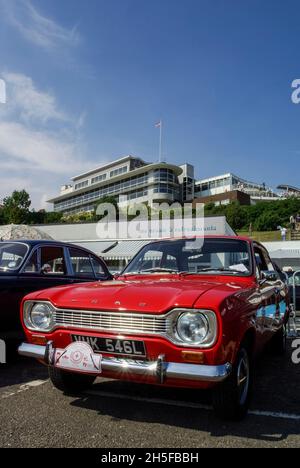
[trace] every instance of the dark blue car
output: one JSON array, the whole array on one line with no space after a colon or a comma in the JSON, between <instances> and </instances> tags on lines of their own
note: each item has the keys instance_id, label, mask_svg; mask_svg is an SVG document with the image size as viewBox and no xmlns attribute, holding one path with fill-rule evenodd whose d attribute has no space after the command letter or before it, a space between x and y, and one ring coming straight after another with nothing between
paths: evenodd
<instances>
[{"instance_id":1,"label":"dark blue car","mask_svg":"<svg viewBox=\"0 0 300 468\"><path fill-rule=\"evenodd\" d=\"M52 241L10 241L0 242L0 338L8 343L14 344L23 339L23 334L19 316L19 309L22 298L29 293L57 286L83 282L111 280L112 276L103 260L91 252L83 248L70 244Z\"/></svg>"}]
</instances>

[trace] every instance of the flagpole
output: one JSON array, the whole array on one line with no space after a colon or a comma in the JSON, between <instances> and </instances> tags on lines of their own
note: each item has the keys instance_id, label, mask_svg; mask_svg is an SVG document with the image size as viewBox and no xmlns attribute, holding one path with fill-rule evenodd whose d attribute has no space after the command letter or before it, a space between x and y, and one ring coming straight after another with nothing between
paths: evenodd
<instances>
[{"instance_id":1,"label":"flagpole","mask_svg":"<svg viewBox=\"0 0 300 468\"><path fill-rule=\"evenodd\" d=\"M161 164L162 160L162 128L163 124L161 119L160 122L160 131L159 148L159 161Z\"/></svg>"}]
</instances>

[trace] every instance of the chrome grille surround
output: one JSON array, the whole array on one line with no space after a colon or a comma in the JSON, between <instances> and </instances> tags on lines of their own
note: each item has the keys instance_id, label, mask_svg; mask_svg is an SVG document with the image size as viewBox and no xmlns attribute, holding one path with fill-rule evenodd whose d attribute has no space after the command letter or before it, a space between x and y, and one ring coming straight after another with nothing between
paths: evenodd
<instances>
[{"instance_id":1,"label":"chrome grille surround","mask_svg":"<svg viewBox=\"0 0 300 468\"><path fill-rule=\"evenodd\" d=\"M176 308L163 315L158 315L133 312L124 312L112 311L114 312L71 309L64 309L56 308L53 304L48 301L29 301L24 302L24 320L27 328L34 332L50 333L58 329L68 329L77 330L82 329L89 332L93 331L100 332L136 335L149 335L161 337L179 346L193 348L210 348L216 343L218 334L218 326L216 314L210 310L180 308ZM180 315L187 312L197 312L201 313L205 316L209 323L211 331L210 340L199 345L188 344L184 342L178 337L176 329L177 321ZM40 330L29 325L28 317L33 306L41 303L45 303L51 306L53 313L51 329L47 330Z\"/></svg>"},{"instance_id":2,"label":"chrome grille surround","mask_svg":"<svg viewBox=\"0 0 300 468\"><path fill-rule=\"evenodd\" d=\"M168 329L168 323L166 316L157 316L142 314L124 312L85 311L60 309L59 309L55 309L53 317L55 323L57 327L63 327L80 328L92 330L110 331L114 332L142 334L166 334Z\"/></svg>"}]
</instances>

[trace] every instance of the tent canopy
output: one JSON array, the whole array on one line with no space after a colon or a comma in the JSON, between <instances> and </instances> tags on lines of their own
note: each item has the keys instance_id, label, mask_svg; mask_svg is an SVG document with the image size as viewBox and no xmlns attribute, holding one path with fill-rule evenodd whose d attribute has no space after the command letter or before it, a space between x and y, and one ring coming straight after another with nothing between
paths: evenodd
<instances>
[{"instance_id":1,"label":"tent canopy","mask_svg":"<svg viewBox=\"0 0 300 468\"><path fill-rule=\"evenodd\" d=\"M109 260L129 260L137 254L141 248L150 243L150 240L146 241L140 240L135 241L131 240L129 241L121 241L113 248L107 252L103 254L104 259Z\"/></svg>"}]
</instances>

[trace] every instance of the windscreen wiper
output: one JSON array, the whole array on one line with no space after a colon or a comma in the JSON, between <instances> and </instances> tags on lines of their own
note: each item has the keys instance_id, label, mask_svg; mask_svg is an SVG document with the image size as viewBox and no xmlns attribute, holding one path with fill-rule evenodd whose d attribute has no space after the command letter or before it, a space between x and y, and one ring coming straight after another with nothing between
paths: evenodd
<instances>
[{"instance_id":1,"label":"windscreen wiper","mask_svg":"<svg viewBox=\"0 0 300 468\"><path fill-rule=\"evenodd\" d=\"M119 275L122 276L127 276L143 274L154 273L163 273L178 274L179 272L180 271L161 267L155 267L157 268L152 268L133 272L129 272Z\"/></svg>"},{"instance_id":2,"label":"windscreen wiper","mask_svg":"<svg viewBox=\"0 0 300 468\"><path fill-rule=\"evenodd\" d=\"M156 268L152 268L144 270L139 270L141 271L139 273L143 274L144 273L168 273L177 274L180 272L177 270L160 267L154 267Z\"/></svg>"},{"instance_id":3,"label":"windscreen wiper","mask_svg":"<svg viewBox=\"0 0 300 468\"><path fill-rule=\"evenodd\" d=\"M180 275L185 276L192 275L196 275L202 272L221 272L240 273L244 273L239 270L231 269L230 268L218 267L212 268L203 268L199 270L196 272L185 272L187 271L180 272Z\"/></svg>"}]
</instances>

